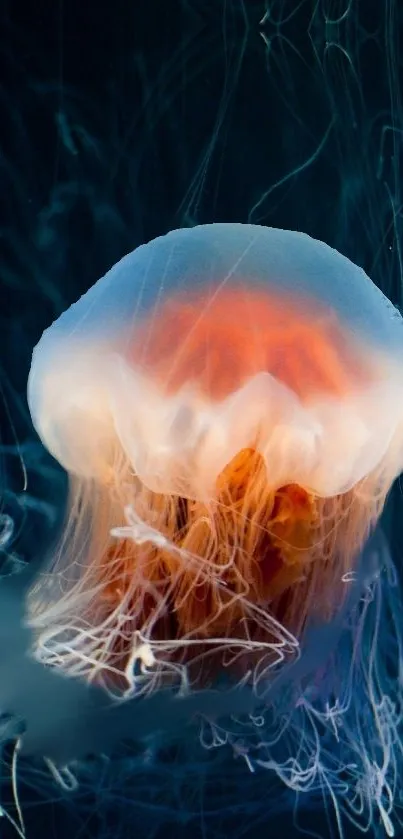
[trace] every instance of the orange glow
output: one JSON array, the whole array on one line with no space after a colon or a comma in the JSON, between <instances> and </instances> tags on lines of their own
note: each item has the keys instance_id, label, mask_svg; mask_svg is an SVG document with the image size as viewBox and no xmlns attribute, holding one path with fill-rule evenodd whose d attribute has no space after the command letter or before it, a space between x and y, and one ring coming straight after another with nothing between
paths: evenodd
<instances>
[{"instance_id":1,"label":"orange glow","mask_svg":"<svg viewBox=\"0 0 403 839\"><path fill-rule=\"evenodd\" d=\"M208 292L166 300L137 330L130 352L131 360L145 366L157 381L165 387L167 393L172 393L189 382L197 383L201 391L213 399L220 400L231 394L256 373L266 371L290 388L301 398L318 392L336 396L347 395L354 386L369 381L369 371L333 314L320 307L316 302L292 299L260 289L225 286L209 296Z\"/></svg>"}]
</instances>

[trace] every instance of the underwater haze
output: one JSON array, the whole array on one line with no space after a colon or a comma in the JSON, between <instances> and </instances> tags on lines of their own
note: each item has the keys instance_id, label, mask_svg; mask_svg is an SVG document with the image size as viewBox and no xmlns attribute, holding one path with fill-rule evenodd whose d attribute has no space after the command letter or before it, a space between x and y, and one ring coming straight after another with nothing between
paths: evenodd
<instances>
[{"instance_id":1,"label":"underwater haze","mask_svg":"<svg viewBox=\"0 0 403 839\"><path fill-rule=\"evenodd\" d=\"M399 0L171 0L97 2L4 0L0 10L0 837L103 839L270 837L337 839L403 837L403 669L402 578L403 504L400 476L403 466L402 58L403 12Z\"/></svg>"}]
</instances>

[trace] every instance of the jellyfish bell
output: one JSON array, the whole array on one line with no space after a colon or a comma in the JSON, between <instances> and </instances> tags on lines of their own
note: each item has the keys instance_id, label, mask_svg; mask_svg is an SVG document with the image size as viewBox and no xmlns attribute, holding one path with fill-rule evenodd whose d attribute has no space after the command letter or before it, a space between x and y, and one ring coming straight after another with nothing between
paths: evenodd
<instances>
[{"instance_id":1,"label":"jellyfish bell","mask_svg":"<svg viewBox=\"0 0 403 839\"><path fill-rule=\"evenodd\" d=\"M269 468L272 485L294 481L325 497L347 490L375 468L387 451L400 420L402 384L398 363L403 334L401 317L360 269L324 244L300 233L239 224L213 224L173 232L141 247L121 260L44 334L34 353L28 391L33 420L46 445L69 471L90 476L107 470L114 448L110 441L118 437L138 476L152 490L189 496L210 495L218 472L243 448L256 443Z\"/></svg>"}]
</instances>

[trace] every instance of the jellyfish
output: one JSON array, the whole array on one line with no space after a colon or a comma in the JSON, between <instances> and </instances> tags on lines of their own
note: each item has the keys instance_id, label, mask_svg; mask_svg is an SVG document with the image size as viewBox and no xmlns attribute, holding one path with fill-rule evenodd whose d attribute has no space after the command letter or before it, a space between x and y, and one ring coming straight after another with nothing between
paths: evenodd
<instances>
[{"instance_id":1,"label":"jellyfish","mask_svg":"<svg viewBox=\"0 0 403 839\"><path fill-rule=\"evenodd\" d=\"M70 475L70 495L65 527L46 569L30 588L27 605L36 661L70 680L96 688L119 706L148 707L164 692L180 700L209 696L207 706L189 706L199 719L199 741L206 749L225 748L245 760L245 771L269 772L297 796L320 794L332 803L340 836L344 817L366 829L379 825L391 836L396 784L400 769L401 640L398 578L378 523L388 493L403 464L403 322L399 313L359 267L325 244L302 233L247 224L218 223L171 231L128 254L46 330L34 351L28 386L28 399L33 423L45 446Z\"/></svg>"}]
</instances>

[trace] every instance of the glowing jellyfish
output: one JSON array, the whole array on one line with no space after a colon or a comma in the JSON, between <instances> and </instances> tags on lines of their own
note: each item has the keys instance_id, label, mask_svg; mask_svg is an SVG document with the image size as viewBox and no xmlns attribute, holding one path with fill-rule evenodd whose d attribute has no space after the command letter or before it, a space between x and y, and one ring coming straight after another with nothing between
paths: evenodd
<instances>
[{"instance_id":1,"label":"glowing jellyfish","mask_svg":"<svg viewBox=\"0 0 403 839\"><path fill-rule=\"evenodd\" d=\"M269 768L296 792L321 790L332 798L340 830L342 812L365 828L380 821L392 836L393 787L399 770L400 631L396 629L391 564L382 542L368 542L391 484L403 465L403 320L363 271L331 248L300 233L239 224L214 224L170 232L126 256L45 332L35 351L27 390L33 421L46 446L71 475L71 498L66 528L52 562L52 573L31 591L31 621L38 637L36 657L68 674L102 686L122 699L176 687L182 695L216 686L246 685L260 710L209 743L230 745L253 768Z\"/></svg>"}]
</instances>

